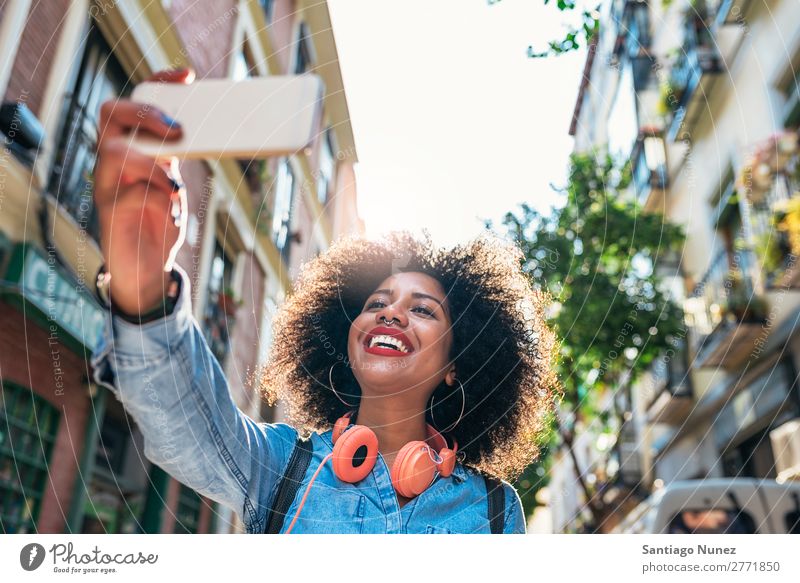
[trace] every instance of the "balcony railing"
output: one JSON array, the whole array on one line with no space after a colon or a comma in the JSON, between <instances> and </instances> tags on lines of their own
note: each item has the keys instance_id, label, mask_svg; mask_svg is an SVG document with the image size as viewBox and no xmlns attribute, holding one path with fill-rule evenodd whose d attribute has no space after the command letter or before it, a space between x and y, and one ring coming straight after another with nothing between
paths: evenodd
<instances>
[{"instance_id":1,"label":"balcony railing","mask_svg":"<svg viewBox=\"0 0 800 583\"><path fill-rule=\"evenodd\" d=\"M651 44L650 23L650 9L647 0L620 0L614 4L611 16L616 35L613 53L615 59L619 59L624 55L631 59L647 54Z\"/></svg>"},{"instance_id":2,"label":"balcony railing","mask_svg":"<svg viewBox=\"0 0 800 583\"><path fill-rule=\"evenodd\" d=\"M648 3L644 1L633 1L627 3L626 10L626 22L628 31L625 44L627 54L632 58L642 54L646 54L651 45L650 22L650 9Z\"/></svg>"},{"instance_id":3,"label":"balcony railing","mask_svg":"<svg viewBox=\"0 0 800 583\"><path fill-rule=\"evenodd\" d=\"M668 184L668 177L664 144L663 140L658 134L643 132L636 141L632 155L632 181L637 199L642 207L647 207L651 193L655 190L664 190Z\"/></svg>"},{"instance_id":4,"label":"balcony railing","mask_svg":"<svg viewBox=\"0 0 800 583\"><path fill-rule=\"evenodd\" d=\"M752 202L749 214L750 223L764 282L767 288L783 287L794 288L800 287L800 270L797 265L797 257L793 255L788 235L776 227L776 217L780 215L785 206L800 189L800 182L791 173L783 172L776 175L771 189L762 197Z\"/></svg>"},{"instance_id":5,"label":"balcony railing","mask_svg":"<svg viewBox=\"0 0 800 583\"><path fill-rule=\"evenodd\" d=\"M743 22L744 16L744 12L747 8L748 0L721 0L716 10L715 19L715 23L718 27L727 24L735 24L739 22Z\"/></svg>"},{"instance_id":6,"label":"balcony railing","mask_svg":"<svg viewBox=\"0 0 800 583\"><path fill-rule=\"evenodd\" d=\"M96 239L99 239L99 227L93 203L93 189L92 174L95 161L96 133L97 122L71 94L67 94L64 105L64 130L59 141L47 189L58 201L59 205L69 213L83 229Z\"/></svg>"},{"instance_id":7,"label":"balcony railing","mask_svg":"<svg viewBox=\"0 0 800 583\"><path fill-rule=\"evenodd\" d=\"M732 254L725 250L718 253L713 259L709 268L693 291L690 297L702 299L705 307L705 322L709 325L704 329L712 328L720 324L727 314L741 314L739 310L741 300L750 300L753 296L754 288L752 274L756 264L754 254L748 249L738 249Z\"/></svg>"},{"instance_id":8,"label":"balcony railing","mask_svg":"<svg viewBox=\"0 0 800 583\"><path fill-rule=\"evenodd\" d=\"M769 309L765 299L754 293L752 274L756 266L755 256L750 249L737 249L733 254L723 251L714 258L710 267L686 303L693 324L692 347L696 350L695 365L701 367L718 367L733 369L740 365L752 351L754 339L761 331Z\"/></svg>"},{"instance_id":9,"label":"balcony railing","mask_svg":"<svg viewBox=\"0 0 800 583\"><path fill-rule=\"evenodd\" d=\"M688 365L688 356L684 339L675 340L673 347L663 352L652 364L649 370L652 386L648 396L650 397L647 407L648 417L651 422L658 423L678 423L682 421L691 406L693 396Z\"/></svg>"},{"instance_id":10,"label":"balcony railing","mask_svg":"<svg viewBox=\"0 0 800 583\"><path fill-rule=\"evenodd\" d=\"M684 40L680 56L671 71L669 85L669 105L673 112L668 131L668 140L673 141L678 139L688 122L693 121L696 116L696 111L699 100L707 98L706 91L702 90L710 77L722 71L721 60L712 35L704 20L696 14L689 14L687 18Z\"/></svg>"}]
</instances>

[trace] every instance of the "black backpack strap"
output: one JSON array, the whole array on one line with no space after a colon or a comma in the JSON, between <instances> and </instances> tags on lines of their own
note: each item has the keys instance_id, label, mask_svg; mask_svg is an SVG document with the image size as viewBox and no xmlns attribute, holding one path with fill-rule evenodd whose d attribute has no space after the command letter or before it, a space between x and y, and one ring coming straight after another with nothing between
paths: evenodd
<instances>
[{"instance_id":1,"label":"black backpack strap","mask_svg":"<svg viewBox=\"0 0 800 583\"><path fill-rule=\"evenodd\" d=\"M278 534L281 530L287 513L296 495L311 460L313 447L310 439L304 439L298 434L295 446L279 485L275 498L267 516L265 534Z\"/></svg>"},{"instance_id":2,"label":"black backpack strap","mask_svg":"<svg viewBox=\"0 0 800 583\"><path fill-rule=\"evenodd\" d=\"M483 476L487 492L488 510L488 517L491 534L502 534L504 529L505 501L505 496L504 489L500 480L486 475Z\"/></svg>"}]
</instances>

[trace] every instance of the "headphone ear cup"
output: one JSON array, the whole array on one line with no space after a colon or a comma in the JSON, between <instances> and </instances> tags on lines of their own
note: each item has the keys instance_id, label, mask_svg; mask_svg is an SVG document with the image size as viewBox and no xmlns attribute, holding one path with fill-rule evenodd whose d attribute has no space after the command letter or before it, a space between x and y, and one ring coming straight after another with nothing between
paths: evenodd
<instances>
[{"instance_id":1,"label":"headphone ear cup","mask_svg":"<svg viewBox=\"0 0 800 583\"><path fill-rule=\"evenodd\" d=\"M452 473L454 469L456 461L456 455L454 451L448 448L442 448L439 453L442 461L439 466L439 471L442 477L449 477Z\"/></svg>"},{"instance_id":2,"label":"headphone ear cup","mask_svg":"<svg viewBox=\"0 0 800 583\"><path fill-rule=\"evenodd\" d=\"M356 425L340 435L334 446L332 461L333 469L336 476L344 482L355 483L364 479L373 468L376 462L378 450L378 442L377 437L373 431L365 426Z\"/></svg>"},{"instance_id":3,"label":"headphone ear cup","mask_svg":"<svg viewBox=\"0 0 800 583\"><path fill-rule=\"evenodd\" d=\"M430 447L424 441L413 441L406 444L398 453L392 466L391 475L394 488L401 495L407 498L412 498L420 494L432 483L438 466L432 459L429 451Z\"/></svg>"}]
</instances>

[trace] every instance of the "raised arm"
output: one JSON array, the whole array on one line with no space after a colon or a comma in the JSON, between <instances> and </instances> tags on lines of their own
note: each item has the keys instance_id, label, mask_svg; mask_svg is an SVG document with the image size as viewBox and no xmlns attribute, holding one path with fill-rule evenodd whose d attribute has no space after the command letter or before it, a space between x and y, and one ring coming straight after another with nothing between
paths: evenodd
<instances>
[{"instance_id":1,"label":"raised arm","mask_svg":"<svg viewBox=\"0 0 800 583\"><path fill-rule=\"evenodd\" d=\"M238 512L249 531L262 531L267 508L294 444L296 431L286 424L257 424L235 406L222 371L191 314L189 278L173 261L183 241L186 225L186 190L181 183L175 161L157 161L130 150L114 139L135 128L163 139L180 138L180 125L151 106L122 99L102 104L95 175L94 198L99 217L102 251L110 279L110 299L114 309L107 319L103 339L92 357L95 380L111 390L138 424L144 436L145 455L184 484ZM181 292L171 315L158 314L171 281L170 272L174 269L182 279ZM162 72L150 80L169 82L191 82L189 71Z\"/></svg>"},{"instance_id":2,"label":"raised arm","mask_svg":"<svg viewBox=\"0 0 800 583\"><path fill-rule=\"evenodd\" d=\"M183 279L183 289L173 313L167 317L142 325L132 324L116 316L108 317L102 341L92 357L95 381L109 388L136 422L144 435L144 455L178 480L202 494L235 510L241 517L249 532L262 532L267 509L293 448L297 433L290 425L256 423L239 410L232 399L226 379L192 315L189 297L189 279L183 270L176 268Z\"/></svg>"}]
</instances>

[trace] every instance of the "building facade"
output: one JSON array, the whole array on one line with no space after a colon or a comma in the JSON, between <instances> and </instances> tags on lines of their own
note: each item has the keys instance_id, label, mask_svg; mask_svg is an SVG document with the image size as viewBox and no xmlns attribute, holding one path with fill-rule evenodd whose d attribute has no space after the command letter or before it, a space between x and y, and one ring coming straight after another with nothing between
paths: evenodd
<instances>
[{"instance_id":1,"label":"building facade","mask_svg":"<svg viewBox=\"0 0 800 583\"><path fill-rule=\"evenodd\" d=\"M671 346L634 385L631 429L621 470L630 465L645 493L676 480L715 477L753 477L782 481L799 478L800 462L800 395L798 391L800 292L797 276L797 240L788 226L800 197L797 167L797 135L800 118L798 74L800 63L800 4L784 0L721 0L657 2L610 0L601 7L601 28L589 51L570 130L578 152L602 148L631 163L632 177L630 193L644 212L657 212L685 229L687 240L680 258L654 266L671 297L685 307L684 331L669 339ZM572 516L584 501L562 488L549 492L554 516ZM568 519L554 522L554 530L570 530Z\"/></svg>"},{"instance_id":2,"label":"building facade","mask_svg":"<svg viewBox=\"0 0 800 583\"><path fill-rule=\"evenodd\" d=\"M263 405L252 385L252 375L269 350L271 317L286 295L302 263L324 250L340 235L364 232L357 214L353 166L358 161L326 3L291 0L166 1L162 2L63 0L48 2L11 0L0 5L0 92L3 96L0 129L5 138L0 153L0 363L0 524L3 532L232 532L241 528L231 511L221 508L166 475L143 456L142 435L116 399L93 383L88 356L98 339L105 315L90 294L101 262L91 185L98 109L105 100L128 96L134 85L158 70L191 65L199 78L243 78L264 75L317 73L326 86L318 130L309 148L290 156L260 160L217 159L180 163L189 196L188 237L177 259L191 277L194 313L227 376L234 399L243 411L256 420L274 421L278 412Z\"/></svg>"}]
</instances>

